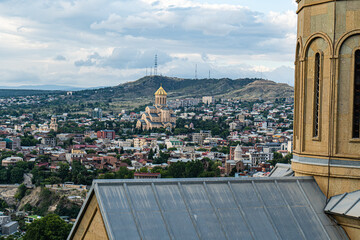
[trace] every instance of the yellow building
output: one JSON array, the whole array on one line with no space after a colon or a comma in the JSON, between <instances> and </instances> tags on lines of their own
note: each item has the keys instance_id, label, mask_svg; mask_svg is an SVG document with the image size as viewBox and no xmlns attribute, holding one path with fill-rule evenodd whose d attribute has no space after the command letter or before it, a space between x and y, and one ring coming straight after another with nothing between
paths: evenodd
<instances>
[{"instance_id":1,"label":"yellow building","mask_svg":"<svg viewBox=\"0 0 360 240\"><path fill-rule=\"evenodd\" d=\"M297 0L298 6L298 34L295 65L295 106L294 139L294 158L292 162L292 167L295 172L296 176L314 176L320 188L327 198L347 192L352 192L360 189L360 54L360 1L350 0ZM346 226L340 222L351 238L355 236L360 236L359 222L355 224L349 220Z\"/></svg>"},{"instance_id":2,"label":"yellow building","mask_svg":"<svg viewBox=\"0 0 360 240\"><path fill-rule=\"evenodd\" d=\"M57 118L53 116L51 119L50 128L50 130L52 130L56 132L58 131L58 129Z\"/></svg>"},{"instance_id":3,"label":"yellow building","mask_svg":"<svg viewBox=\"0 0 360 240\"><path fill-rule=\"evenodd\" d=\"M149 130L155 128L168 128L173 129L176 125L176 117L173 112L174 111L167 106L167 94L165 90L161 86L155 93L155 104L152 106L147 106L145 109L145 113L143 113L141 117L138 121L136 127L145 130Z\"/></svg>"}]
</instances>

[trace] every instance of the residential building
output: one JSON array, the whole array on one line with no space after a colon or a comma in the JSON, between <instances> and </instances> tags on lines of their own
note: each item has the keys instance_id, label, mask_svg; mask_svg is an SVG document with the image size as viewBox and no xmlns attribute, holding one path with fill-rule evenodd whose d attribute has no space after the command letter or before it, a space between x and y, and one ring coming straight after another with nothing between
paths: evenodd
<instances>
[{"instance_id":1,"label":"residential building","mask_svg":"<svg viewBox=\"0 0 360 240\"><path fill-rule=\"evenodd\" d=\"M97 134L97 138L100 139L108 139L112 140L115 139L115 131L113 130L100 130L102 131L98 131Z\"/></svg>"},{"instance_id":2,"label":"residential building","mask_svg":"<svg viewBox=\"0 0 360 240\"><path fill-rule=\"evenodd\" d=\"M167 149L172 148L181 148L183 145L183 141L177 139L171 138L172 139L167 139L165 140L165 144L167 148Z\"/></svg>"},{"instance_id":3,"label":"residential building","mask_svg":"<svg viewBox=\"0 0 360 240\"><path fill-rule=\"evenodd\" d=\"M92 112L91 113L91 117L95 119L101 119L103 116L102 109L100 108L94 108Z\"/></svg>"},{"instance_id":4,"label":"residential building","mask_svg":"<svg viewBox=\"0 0 360 240\"><path fill-rule=\"evenodd\" d=\"M197 144L199 145L203 145L204 144L204 140L207 138L211 137L211 131L205 131L201 130L200 133L193 133L192 137L192 141Z\"/></svg>"},{"instance_id":5,"label":"residential building","mask_svg":"<svg viewBox=\"0 0 360 240\"><path fill-rule=\"evenodd\" d=\"M149 173L135 172L134 175L134 179L152 179L161 178L161 174L159 173Z\"/></svg>"},{"instance_id":6,"label":"residential building","mask_svg":"<svg viewBox=\"0 0 360 240\"><path fill-rule=\"evenodd\" d=\"M16 165L17 162L22 161L23 161L23 158L19 157L11 156L12 157L8 157L4 159L0 162L2 162L2 166L5 167L7 167L12 165Z\"/></svg>"},{"instance_id":7,"label":"residential building","mask_svg":"<svg viewBox=\"0 0 360 240\"><path fill-rule=\"evenodd\" d=\"M6 149L7 145L6 147L7 143L6 141L0 141L0 148L1 150Z\"/></svg>"},{"instance_id":8,"label":"residential building","mask_svg":"<svg viewBox=\"0 0 360 240\"><path fill-rule=\"evenodd\" d=\"M56 137L48 136L44 137L43 137L41 141L42 144L46 146L53 147L55 147L57 142L56 139Z\"/></svg>"},{"instance_id":9,"label":"residential building","mask_svg":"<svg viewBox=\"0 0 360 240\"><path fill-rule=\"evenodd\" d=\"M250 161L253 167L264 162L267 162L272 160L273 158L273 153L269 153L253 151L251 151L248 153Z\"/></svg>"},{"instance_id":10,"label":"residential building","mask_svg":"<svg viewBox=\"0 0 360 240\"><path fill-rule=\"evenodd\" d=\"M205 104L209 105L215 103L215 100L213 96L206 96L202 97L202 102Z\"/></svg>"},{"instance_id":11,"label":"residential building","mask_svg":"<svg viewBox=\"0 0 360 240\"><path fill-rule=\"evenodd\" d=\"M1 233L4 235L9 235L13 234L18 231L18 227L19 225L17 221L12 221L10 222L5 224L1 226Z\"/></svg>"},{"instance_id":12,"label":"residential building","mask_svg":"<svg viewBox=\"0 0 360 240\"><path fill-rule=\"evenodd\" d=\"M11 141L11 148L12 150L16 150L21 149L21 139L18 137L14 137L10 139Z\"/></svg>"},{"instance_id":13,"label":"residential building","mask_svg":"<svg viewBox=\"0 0 360 240\"><path fill-rule=\"evenodd\" d=\"M25 217L25 223L29 224L37 220L42 218L41 216L35 215L32 215Z\"/></svg>"}]
</instances>

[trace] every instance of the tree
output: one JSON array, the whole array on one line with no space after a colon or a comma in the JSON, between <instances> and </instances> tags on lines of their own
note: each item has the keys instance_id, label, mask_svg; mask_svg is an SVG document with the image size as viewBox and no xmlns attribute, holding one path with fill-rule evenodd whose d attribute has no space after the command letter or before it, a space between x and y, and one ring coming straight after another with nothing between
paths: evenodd
<instances>
[{"instance_id":1,"label":"tree","mask_svg":"<svg viewBox=\"0 0 360 240\"><path fill-rule=\"evenodd\" d=\"M47 239L56 240L62 240L66 239L70 232L72 225L68 224L58 216L54 214L50 214L46 216L45 217L35 221L31 224L28 227L25 236L22 238L25 240L49 240Z\"/></svg>"},{"instance_id":2,"label":"tree","mask_svg":"<svg viewBox=\"0 0 360 240\"><path fill-rule=\"evenodd\" d=\"M18 188L16 194L15 193L15 197L18 201L22 201L20 200L26 195L27 187L23 184L21 184Z\"/></svg>"},{"instance_id":3,"label":"tree","mask_svg":"<svg viewBox=\"0 0 360 240\"><path fill-rule=\"evenodd\" d=\"M79 212L81 207L77 205L70 202L66 197L62 197L59 202L56 208L55 213L60 216L68 216L72 218L76 218Z\"/></svg>"},{"instance_id":4,"label":"tree","mask_svg":"<svg viewBox=\"0 0 360 240\"><path fill-rule=\"evenodd\" d=\"M3 183L7 183L8 181L8 173L7 169L3 168L0 170L0 182Z\"/></svg>"},{"instance_id":5,"label":"tree","mask_svg":"<svg viewBox=\"0 0 360 240\"><path fill-rule=\"evenodd\" d=\"M129 159L125 159L121 161L125 163L127 163L130 167L132 164L130 159Z\"/></svg>"},{"instance_id":6,"label":"tree","mask_svg":"<svg viewBox=\"0 0 360 240\"><path fill-rule=\"evenodd\" d=\"M121 167L118 169L120 170L115 173L115 177L118 179L133 179L134 177L134 172L130 170L127 169L127 167Z\"/></svg>"},{"instance_id":7,"label":"tree","mask_svg":"<svg viewBox=\"0 0 360 240\"><path fill-rule=\"evenodd\" d=\"M212 147L211 150L211 152L217 152L219 150L215 147Z\"/></svg>"},{"instance_id":8,"label":"tree","mask_svg":"<svg viewBox=\"0 0 360 240\"><path fill-rule=\"evenodd\" d=\"M97 151L93 149L90 149L86 150L86 153L89 154L95 154L96 152Z\"/></svg>"},{"instance_id":9,"label":"tree","mask_svg":"<svg viewBox=\"0 0 360 240\"><path fill-rule=\"evenodd\" d=\"M69 176L69 169L70 169L68 164L62 163L58 164L60 165L58 173L58 175L64 183L66 180Z\"/></svg>"},{"instance_id":10,"label":"tree","mask_svg":"<svg viewBox=\"0 0 360 240\"><path fill-rule=\"evenodd\" d=\"M45 179L45 182L47 182L51 184L58 184L62 182L62 179L58 177L54 176L50 176L50 177Z\"/></svg>"},{"instance_id":11,"label":"tree","mask_svg":"<svg viewBox=\"0 0 360 240\"><path fill-rule=\"evenodd\" d=\"M186 163L185 174L187 178L194 178L199 177L199 176L204 170L204 168L202 162L198 160L189 162Z\"/></svg>"},{"instance_id":12,"label":"tree","mask_svg":"<svg viewBox=\"0 0 360 240\"><path fill-rule=\"evenodd\" d=\"M181 161L173 163L169 166L169 170L168 171L170 176L172 176L174 178L184 178L185 176L185 167L186 167L184 162L179 162Z\"/></svg>"},{"instance_id":13,"label":"tree","mask_svg":"<svg viewBox=\"0 0 360 240\"><path fill-rule=\"evenodd\" d=\"M18 167L15 167L11 169L10 174L10 182L13 183L20 183L24 180L23 179L24 170Z\"/></svg>"},{"instance_id":14,"label":"tree","mask_svg":"<svg viewBox=\"0 0 360 240\"><path fill-rule=\"evenodd\" d=\"M85 140L86 143L91 144L93 143L93 141L90 137L86 137Z\"/></svg>"},{"instance_id":15,"label":"tree","mask_svg":"<svg viewBox=\"0 0 360 240\"><path fill-rule=\"evenodd\" d=\"M142 173L148 173L148 171L147 167L143 167L139 169L139 172Z\"/></svg>"},{"instance_id":16,"label":"tree","mask_svg":"<svg viewBox=\"0 0 360 240\"><path fill-rule=\"evenodd\" d=\"M152 148L151 148L149 152L148 157L149 160L153 160L154 154L154 152Z\"/></svg>"},{"instance_id":17,"label":"tree","mask_svg":"<svg viewBox=\"0 0 360 240\"><path fill-rule=\"evenodd\" d=\"M5 211L6 208L8 208L8 205L5 200L1 199L0 200L0 211Z\"/></svg>"},{"instance_id":18,"label":"tree","mask_svg":"<svg viewBox=\"0 0 360 240\"><path fill-rule=\"evenodd\" d=\"M48 155L39 155L36 160L38 160L43 163L49 162L50 158L50 156Z\"/></svg>"},{"instance_id":19,"label":"tree","mask_svg":"<svg viewBox=\"0 0 360 240\"><path fill-rule=\"evenodd\" d=\"M41 142L37 140L32 135L28 135L26 132L23 137L22 135L20 138L21 140L21 146L37 146L35 145Z\"/></svg>"},{"instance_id":20,"label":"tree","mask_svg":"<svg viewBox=\"0 0 360 240\"><path fill-rule=\"evenodd\" d=\"M37 155L37 151L36 150L32 150L30 153L30 154L35 155Z\"/></svg>"},{"instance_id":21,"label":"tree","mask_svg":"<svg viewBox=\"0 0 360 240\"><path fill-rule=\"evenodd\" d=\"M155 158L153 163L158 164L166 163L170 156L170 154L166 153L165 153L160 150L160 156L157 158Z\"/></svg>"}]
</instances>

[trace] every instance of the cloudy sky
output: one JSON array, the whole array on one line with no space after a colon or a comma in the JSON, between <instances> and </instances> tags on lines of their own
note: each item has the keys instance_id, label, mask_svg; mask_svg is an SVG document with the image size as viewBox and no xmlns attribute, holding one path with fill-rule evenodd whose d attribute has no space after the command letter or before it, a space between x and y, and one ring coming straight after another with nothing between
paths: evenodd
<instances>
[{"instance_id":1,"label":"cloudy sky","mask_svg":"<svg viewBox=\"0 0 360 240\"><path fill-rule=\"evenodd\" d=\"M154 64L154 55L158 55L158 74L184 78L193 78L195 74L195 66L197 65L198 78L207 78L210 72L212 78L228 77L232 78L253 77L263 77L279 82L284 82L293 85L293 66L296 36L296 7L295 0L121 0L4 0L0 0L0 86L39 85L58 85L84 87L110 86L137 79L150 72Z\"/></svg>"}]
</instances>

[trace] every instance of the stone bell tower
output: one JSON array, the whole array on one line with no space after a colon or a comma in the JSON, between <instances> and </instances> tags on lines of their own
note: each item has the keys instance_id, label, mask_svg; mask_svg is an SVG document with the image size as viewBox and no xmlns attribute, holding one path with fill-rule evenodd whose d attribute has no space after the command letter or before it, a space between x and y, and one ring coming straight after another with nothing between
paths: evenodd
<instances>
[{"instance_id":1,"label":"stone bell tower","mask_svg":"<svg viewBox=\"0 0 360 240\"><path fill-rule=\"evenodd\" d=\"M297 0L298 6L298 34L295 64L295 92L294 157L292 163L292 167L297 176L314 176L320 188L327 197L360 189L360 0Z\"/></svg>"}]
</instances>

